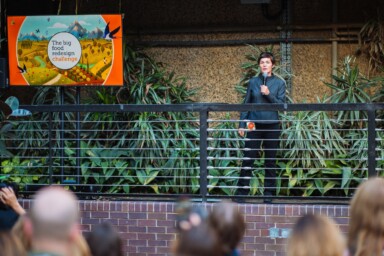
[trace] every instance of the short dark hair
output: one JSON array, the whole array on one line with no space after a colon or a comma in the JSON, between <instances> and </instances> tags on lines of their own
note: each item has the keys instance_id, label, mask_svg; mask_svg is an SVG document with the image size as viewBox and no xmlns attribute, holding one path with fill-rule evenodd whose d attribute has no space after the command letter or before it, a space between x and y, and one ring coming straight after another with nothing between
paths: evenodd
<instances>
[{"instance_id":1,"label":"short dark hair","mask_svg":"<svg viewBox=\"0 0 384 256\"><path fill-rule=\"evenodd\" d=\"M269 58L271 60L272 64L275 64L275 60L274 55L270 52L261 52L259 57L258 59L258 63L260 63L260 60L263 58Z\"/></svg>"},{"instance_id":2,"label":"short dark hair","mask_svg":"<svg viewBox=\"0 0 384 256\"><path fill-rule=\"evenodd\" d=\"M91 232L85 233L84 236L90 249L92 255L96 256L100 255L121 256L123 255L122 250L122 239L119 233L111 223L107 222L102 223L97 225L93 228Z\"/></svg>"}]
</instances>

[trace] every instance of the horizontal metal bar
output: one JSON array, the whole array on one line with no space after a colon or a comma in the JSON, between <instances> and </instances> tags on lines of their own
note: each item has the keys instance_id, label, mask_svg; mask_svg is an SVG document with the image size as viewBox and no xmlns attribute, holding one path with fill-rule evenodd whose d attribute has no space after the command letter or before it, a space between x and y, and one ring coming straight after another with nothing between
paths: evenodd
<instances>
[{"instance_id":1,"label":"horizontal metal bar","mask_svg":"<svg viewBox=\"0 0 384 256\"><path fill-rule=\"evenodd\" d=\"M46 105L22 105L20 108L28 109L32 112L192 112L207 111L211 112L222 111L233 111L237 112L242 111L259 111L266 110L289 111L332 111L339 110L363 111L384 109L384 103L353 103L317 104L237 104L215 103L191 103L189 104L151 104L145 105L127 104L105 105L49 105L48 109Z\"/></svg>"}]
</instances>

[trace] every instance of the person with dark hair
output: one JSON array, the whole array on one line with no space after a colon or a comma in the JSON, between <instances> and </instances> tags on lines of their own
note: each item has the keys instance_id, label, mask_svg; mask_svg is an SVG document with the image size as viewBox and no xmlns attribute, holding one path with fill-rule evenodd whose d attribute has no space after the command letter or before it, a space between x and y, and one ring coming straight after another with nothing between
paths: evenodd
<instances>
[{"instance_id":1,"label":"person with dark hair","mask_svg":"<svg viewBox=\"0 0 384 256\"><path fill-rule=\"evenodd\" d=\"M178 256L222 256L221 244L216 231L209 222L207 212L202 208L198 206L194 206L186 201L183 201L179 207L178 211L178 216L176 220L176 228L178 232L178 236L172 245L172 251L173 255Z\"/></svg>"},{"instance_id":2,"label":"person with dark hair","mask_svg":"<svg viewBox=\"0 0 384 256\"><path fill-rule=\"evenodd\" d=\"M174 256L222 256L221 251L220 241L214 228L204 221L196 225L192 225L188 228L180 231L176 240L173 244L172 251Z\"/></svg>"},{"instance_id":3,"label":"person with dark hair","mask_svg":"<svg viewBox=\"0 0 384 256\"><path fill-rule=\"evenodd\" d=\"M249 180L252 175L252 168L255 160L260 158L261 154L260 149L263 146L265 164L264 191L264 195L271 196L275 194L276 180L276 156L280 141L279 142L280 131L278 111L246 111L241 113L238 133L242 137L246 136L244 151L244 157L240 173L238 184L239 187L236 192L237 195L247 195L249 192ZM244 103L255 103L259 104L278 103L285 103L285 98L286 84L284 80L277 76L272 71L275 64L275 59L272 53L268 52L262 52L258 58L258 62L260 69L260 74L250 79L244 101ZM264 202L270 202L270 198L266 198Z\"/></svg>"},{"instance_id":4,"label":"person with dark hair","mask_svg":"<svg viewBox=\"0 0 384 256\"><path fill-rule=\"evenodd\" d=\"M112 224L108 222L104 222L98 225L93 228L91 232L85 233L84 236L90 249L92 256L123 256L122 247L122 241L120 235L112 225Z\"/></svg>"},{"instance_id":5,"label":"person with dark hair","mask_svg":"<svg viewBox=\"0 0 384 256\"><path fill-rule=\"evenodd\" d=\"M230 202L224 201L219 203L213 207L212 211L209 215L209 220L210 224L215 230L219 238L222 252L222 256L239 256L240 253L237 247L244 235L246 228L244 217L239 211L238 206Z\"/></svg>"}]
</instances>

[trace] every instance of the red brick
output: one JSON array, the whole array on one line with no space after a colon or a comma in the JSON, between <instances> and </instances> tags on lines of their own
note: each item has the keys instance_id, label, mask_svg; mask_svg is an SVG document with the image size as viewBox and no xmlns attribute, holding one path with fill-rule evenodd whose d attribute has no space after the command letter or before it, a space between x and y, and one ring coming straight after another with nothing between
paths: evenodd
<instances>
[{"instance_id":1,"label":"red brick","mask_svg":"<svg viewBox=\"0 0 384 256\"><path fill-rule=\"evenodd\" d=\"M162 227L174 227L176 226L176 222L172 220L158 220L157 222L157 226Z\"/></svg>"},{"instance_id":2,"label":"red brick","mask_svg":"<svg viewBox=\"0 0 384 256\"><path fill-rule=\"evenodd\" d=\"M82 225L93 224L100 224L101 222L101 220L99 219L81 219L80 222Z\"/></svg>"},{"instance_id":3,"label":"red brick","mask_svg":"<svg viewBox=\"0 0 384 256\"><path fill-rule=\"evenodd\" d=\"M100 212L95 212L97 211L91 213L91 218L101 218L108 219L110 218L110 214L111 213L102 211Z\"/></svg>"},{"instance_id":4,"label":"red brick","mask_svg":"<svg viewBox=\"0 0 384 256\"><path fill-rule=\"evenodd\" d=\"M154 233L161 234L166 233L166 229L163 227L149 227L147 228L149 233Z\"/></svg>"},{"instance_id":5,"label":"red brick","mask_svg":"<svg viewBox=\"0 0 384 256\"><path fill-rule=\"evenodd\" d=\"M137 240L138 238L138 233L126 232L125 233L121 233L119 234L121 238L128 241L131 240Z\"/></svg>"},{"instance_id":6,"label":"red brick","mask_svg":"<svg viewBox=\"0 0 384 256\"><path fill-rule=\"evenodd\" d=\"M273 245L270 244L266 245L266 250L269 251L280 252L284 252L286 250L286 246L284 245L279 244L275 244Z\"/></svg>"},{"instance_id":7,"label":"red brick","mask_svg":"<svg viewBox=\"0 0 384 256\"><path fill-rule=\"evenodd\" d=\"M124 219L120 219L118 220L119 224L120 225L124 225L133 226L137 226L138 220Z\"/></svg>"},{"instance_id":8,"label":"red brick","mask_svg":"<svg viewBox=\"0 0 384 256\"><path fill-rule=\"evenodd\" d=\"M111 212L110 214L110 218L113 219L127 219L128 217L128 213L118 212Z\"/></svg>"},{"instance_id":9,"label":"red brick","mask_svg":"<svg viewBox=\"0 0 384 256\"><path fill-rule=\"evenodd\" d=\"M260 256L275 256L275 252L271 251L255 251L255 255Z\"/></svg>"},{"instance_id":10,"label":"red brick","mask_svg":"<svg viewBox=\"0 0 384 256\"><path fill-rule=\"evenodd\" d=\"M255 243L251 244L245 244L245 250L254 250L252 251L257 250L261 251L265 250L265 244L259 243Z\"/></svg>"},{"instance_id":11,"label":"red brick","mask_svg":"<svg viewBox=\"0 0 384 256\"><path fill-rule=\"evenodd\" d=\"M160 253L157 255L165 254L163 255L167 255L170 254L171 250L170 247L158 247L157 249L157 253Z\"/></svg>"},{"instance_id":12,"label":"red brick","mask_svg":"<svg viewBox=\"0 0 384 256\"><path fill-rule=\"evenodd\" d=\"M156 234L146 233L138 233L138 240L155 240L156 238Z\"/></svg>"},{"instance_id":13,"label":"red brick","mask_svg":"<svg viewBox=\"0 0 384 256\"><path fill-rule=\"evenodd\" d=\"M145 240L141 240L137 239L139 240L129 240L128 244L130 245L128 246L145 246L147 245L147 241Z\"/></svg>"},{"instance_id":14,"label":"red brick","mask_svg":"<svg viewBox=\"0 0 384 256\"><path fill-rule=\"evenodd\" d=\"M167 220L167 214L165 213L148 213L148 219L161 220Z\"/></svg>"},{"instance_id":15,"label":"red brick","mask_svg":"<svg viewBox=\"0 0 384 256\"><path fill-rule=\"evenodd\" d=\"M148 227L146 226L156 226L157 221L152 219L150 220L138 220L138 226L142 227L144 226Z\"/></svg>"},{"instance_id":16,"label":"red brick","mask_svg":"<svg viewBox=\"0 0 384 256\"><path fill-rule=\"evenodd\" d=\"M134 212L132 213L128 213L128 218L131 219L136 219L140 220L141 219L146 220L147 218L147 213L138 213Z\"/></svg>"},{"instance_id":17,"label":"red brick","mask_svg":"<svg viewBox=\"0 0 384 256\"><path fill-rule=\"evenodd\" d=\"M139 247L138 250L138 252L143 253L154 253L156 252L156 248L154 247Z\"/></svg>"},{"instance_id":18,"label":"red brick","mask_svg":"<svg viewBox=\"0 0 384 256\"><path fill-rule=\"evenodd\" d=\"M157 239L162 240L175 240L176 237L175 234L158 234L157 237Z\"/></svg>"},{"instance_id":19,"label":"red brick","mask_svg":"<svg viewBox=\"0 0 384 256\"><path fill-rule=\"evenodd\" d=\"M245 221L248 222L265 222L266 220L266 216L254 215L246 215L245 217Z\"/></svg>"},{"instance_id":20,"label":"red brick","mask_svg":"<svg viewBox=\"0 0 384 256\"><path fill-rule=\"evenodd\" d=\"M166 241L153 239L154 240L148 240L148 246L159 247L166 247L167 245Z\"/></svg>"},{"instance_id":21,"label":"red brick","mask_svg":"<svg viewBox=\"0 0 384 256\"><path fill-rule=\"evenodd\" d=\"M128 228L128 232L134 232L143 233L147 232L147 228L146 227L130 226Z\"/></svg>"},{"instance_id":22,"label":"red brick","mask_svg":"<svg viewBox=\"0 0 384 256\"><path fill-rule=\"evenodd\" d=\"M247 229L245 233L246 236L256 237L260 236L261 232L261 230L259 229L253 229L251 230Z\"/></svg>"}]
</instances>

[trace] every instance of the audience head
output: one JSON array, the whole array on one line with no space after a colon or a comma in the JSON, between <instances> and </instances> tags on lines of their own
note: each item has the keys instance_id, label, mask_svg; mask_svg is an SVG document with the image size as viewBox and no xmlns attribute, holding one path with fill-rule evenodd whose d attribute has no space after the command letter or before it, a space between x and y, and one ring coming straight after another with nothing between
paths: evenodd
<instances>
[{"instance_id":1,"label":"audience head","mask_svg":"<svg viewBox=\"0 0 384 256\"><path fill-rule=\"evenodd\" d=\"M350 206L350 221L348 235L348 247L350 255L362 256L363 255L374 255L381 256L383 251L384 243L384 178L371 178L364 182L358 187L356 192L352 199Z\"/></svg>"},{"instance_id":2,"label":"audience head","mask_svg":"<svg viewBox=\"0 0 384 256\"><path fill-rule=\"evenodd\" d=\"M230 202L224 201L214 206L213 210L209 216L209 220L211 225L215 229L219 239L222 247L223 255L228 255L235 250L244 235L246 227L245 222L243 215L239 211L237 205Z\"/></svg>"},{"instance_id":3,"label":"audience head","mask_svg":"<svg viewBox=\"0 0 384 256\"><path fill-rule=\"evenodd\" d=\"M173 252L175 256L222 256L221 251L220 242L217 235L216 231L212 228L206 220L202 220L201 222L197 223L192 216L190 225L181 226L181 228L179 231L178 237L173 246Z\"/></svg>"},{"instance_id":4,"label":"audience head","mask_svg":"<svg viewBox=\"0 0 384 256\"><path fill-rule=\"evenodd\" d=\"M345 251L345 240L338 228L332 220L325 216L309 214L301 217L298 220L295 224L288 240L287 256L343 256Z\"/></svg>"},{"instance_id":5,"label":"audience head","mask_svg":"<svg viewBox=\"0 0 384 256\"><path fill-rule=\"evenodd\" d=\"M9 231L1 231L0 234L0 254L6 256L22 256L27 255L26 249L24 247L22 243L18 238L18 237L11 232Z\"/></svg>"},{"instance_id":6,"label":"audience head","mask_svg":"<svg viewBox=\"0 0 384 256\"><path fill-rule=\"evenodd\" d=\"M196 226L207 219L208 215L208 213L206 209L202 207L197 205L193 205L190 201L186 200L181 200L178 205L176 210L177 216L176 224L176 228L180 231L189 229L192 226Z\"/></svg>"},{"instance_id":7,"label":"audience head","mask_svg":"<svg viewBox=\"0 0 384 256\"><path fill-rule=\"evenodd\" d=\"M30 237L33 251L44 251L55 252L55 250L66 251L73 247L74 242L80 234L78 223L79 214L78 209L77 200L73 193L57 186L50 186L39 190L36 194L35 199L30 209L28 217L24 221L24 229L28 237Z\"/></svg>"},{"instance_id":8,"label":"audience head","mask_svg":"<svg viewBox=\"0 0 384 256\"><path fill-rule=\"evenodd\" d=\"M105 221L104 223L97 225L93 228L91 232L85 234L86 240L91 251L92 256L123 256L122 249L122 242L121 238L119 234L111 224Z\"/></svg>"},{"instance_id":9,"label":"audience head","mask_svg":"<svg viewBox=\"0 0 384 256\"><path fill-rule=\"evenodd\" d=\"M189 201L184 200L179 203L177 211L178 215L177 220L176 227L179 232L178 236L173 245L173 253L177 256L222 256L220 248L220 242L216 232L208 222L208 214L205 208L191 204Z\"/></svg>"}]
</instances>

